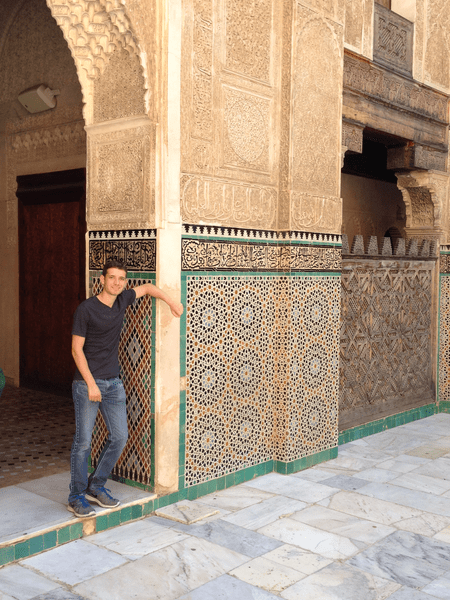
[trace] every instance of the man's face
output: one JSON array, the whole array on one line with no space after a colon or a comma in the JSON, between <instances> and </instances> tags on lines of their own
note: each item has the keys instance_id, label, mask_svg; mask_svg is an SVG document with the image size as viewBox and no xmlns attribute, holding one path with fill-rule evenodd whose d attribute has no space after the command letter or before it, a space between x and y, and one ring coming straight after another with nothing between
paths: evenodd
<instances>
[{"instance_id":1,"label":"man's face","mask_svg":"<svg viewBox=\"0 0 450 600\"><path fill-rule=\"evenodd\" d=\"M106 276L101 275L100 280L103 286L104 290L109 294L113 296L119 295L123 290L126 284L126 272L121 269L115 268L109 268L107 271Z\"/></svg>"}]
</instances>

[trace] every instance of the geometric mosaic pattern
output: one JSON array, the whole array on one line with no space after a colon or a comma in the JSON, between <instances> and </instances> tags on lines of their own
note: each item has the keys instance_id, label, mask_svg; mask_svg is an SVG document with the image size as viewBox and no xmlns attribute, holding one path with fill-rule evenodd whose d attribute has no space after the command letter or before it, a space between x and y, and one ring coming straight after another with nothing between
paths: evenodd
<instances>
[{"instance_id":1,"label":"geometric mosaic pattern","mask_svg":"<svg viewBox=\"0 0 450 600\"><path fill-rule=\"evenodd\" d=\"M121 367L121 375L126 394L128 428L129 438L120 458L112 472L114 475L147 485L151 485L151 452L152 410L152 298L144 295L126 309L119 347L119 363ZM93 467L96 466L107 437L107 430L100 412L99 411L93 436L91 458ZM127 278L127 289L152 281L147 277L142 279ZM97 295L101 290L99 275L92 278L92 295Z\"/></svg>"},{"instance_id":2,"label":"geometric mosaic pattern","mask_svg":"<svg viewBox=\"0 0 450 600\"><path fill-rule=\"evenodd\" d=\"M347 428L361 423L354 419L364 419L364 412L384 411L399 412L403 405L414 400L426 402L433 401L432 367L431 362L431 290L434 262L385 260L366 260L344 259L342 277L342 318L340 368L341 372L340 423ZM366 418L364 422L374 418Z\"/></svg>"},{"instance_id":3,"label":"geometric mosaic pattern","mask_svg":"<svg viewBox=\"0 0 450 600\"><path fill-rule=\"evenodd\" d=\"M186 279L186 384L185 487L193 485L270 460L290 461L336 446L339 369L340 277L315 275L291 276L254 275L244 276L204 276L188 275Z\"/></svg>"},{"instance_id":4,"label":"geometric mosaic pattern","mask_svg":"<svg viewBox=\"0 0 450 600\"><path fill-rule=\"evenodd\" d=\"M441 276L440 281L440 320L439 343L439 401L450 401L450 276Z\"/></svg>"}]
</instances>

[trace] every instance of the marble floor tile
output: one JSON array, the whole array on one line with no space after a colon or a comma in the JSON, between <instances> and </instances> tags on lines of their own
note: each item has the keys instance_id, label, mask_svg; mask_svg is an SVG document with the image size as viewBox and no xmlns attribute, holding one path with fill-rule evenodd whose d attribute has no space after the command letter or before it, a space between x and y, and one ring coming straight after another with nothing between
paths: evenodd
<instances>
[{"instance_id":1,"label":"marble floor tile","mask_svg":"<svg viewBox=\"0 0 450 600\"><path fill-rule=\"evenodd\" d=\"M292 476L280 475L276 473L273 473L246 483L243 485L266 491L271 491L277 494L282 495L308 503L313 503L330 496L339 490L323 485L320 483L303 480Z\"/></svg>"},{"instance_id":2,"label":"marble floor tile","mask_svg":"<svg viewBox=\"0 0 450 600\"><path fill-rule=\"evenodd\" d=\"M300 479L303 479L314 482L319 482L330 477L330 472L317 468L313 467L313 468L306 469L293 474L291 475Z\"/></svg>"},{"instance_id":3,"label":"marble floor tile","mask_svg":"<svg viewBox=\"0 0 450 600\"><path fill-rule=\"evenodd\" d=\"M424 587L422 591L430 595L430 596L438 598L442 600L450 600L450 571L449 571L429 584Z\"/></svg>"},{"instance_id":4,"label":"marble floor tile","mask_svg":"<svg viewBox=\"0 0 450 600\"><path fill-rule=\"evenodd\" d=\"M450 526L448 526L443 529L434 535L434 539L439 539L437 540L443 541L447 543L450 543Z\"/></svg>"},{"instance_id":5,"label":"marble floor tile","mask_svg":"<svg viewBox=\"0 0 450 600\"><path fill-rule=\"evenodd\" d=\"M283 544L282 546L264 555L264 557L272 561L299 571L302 574L309 575L332 563L332 559L327 559L314 553L299 549L298 547L288 544Z\"/></svg>"},{"instance_id":6,"label":"marble floor tile","mask_svg":"<svg viewBox=\"0 0 450 600\"><path fill-rule=\"evenodd\" d=\"M88 541L92 543L122 555L130 560L135 560L150 553L177 542L181 541L187 537L187 534L179 532L167 527L163 527L155 523L151 520L144 519L89 536Z\"/></svg>"},{"instance_id":7,"label":"marble floor tile","mask_svg":"<svg viewBox=\"0 0 450 600\"><path fill-rule=\"evenodd\" d=\"M409 463L414 464L418 467L421 466L431 463L431 459L416 456L407 452L407 453L402 454L398 454L395 458L397 461Z\"/></svg>"},{"instance_id":8,"label":"marble floor tile","mask_svg":"<svg viewBox=\"0 0 450 600\"><path fill-rule=\"evenodd\" d=\"M400 476L390 481L392 485L403 487L413 490L417 490L436 495L440 495L450 490L450 481L442 479L438 479L412 472Z\"/></svg>"},{"instance_id":9,"label":"marble floor tile","mask_svg":"<svg viewBox=\"0 0 450 600\"><path fill-rule=\"evenodd\" d=\"M74 594L66 589L60 587L52 591L35 597L31 600L85 600L80 596Z\"/></svg>"},{"instance_id":10,"label":"marble floor tile","mask_svg":"<svg viewBox=\"0 0 450 600\"><path fill-rule=\"evenodd\" d=\"M175 526L176 529L186 532L193 536L204 539L244 555L254 558L278 547L282 544L269 537L223 520L218 520L207 524L188 526L180 524Z\"/></svg>"},{"instance_id":11,"label":"marble floor tile","mask_svg":"<svg viewBox=\"0 0 450 600\"><path fill-rule=\"evenodd\" d=\"M197 502L209 505L209 506L223 509L231 512L239 510L260 502L274 496L275 493L263 491L255 488L242 485L235 487L211 494L198 499Z\"/></svg>"},{"instance_id":12,"label":"marble floor tile","mask_svg":"<svg viewBox=\"0 0 450 600\"><path fill-rule=\"evenodd\" d=\"M363 470L374 467L379 461L376 460L359 458L355 456L347 454L342 456L338 454L337 458L326 462L324 466L327 470L332 469L336 469L342 471L352 471L352 473L348 473L349 475L357 472Z\"/></svg>"},{"instance_id":13,"label":"marble floor tile","mask_svg":"<svg viewBox=\"0 0 450 600\"><path fill-rule=\"evenodd\" d=\"M83 540L76 540L68 544L63 545L43 553L22 561L23 565L33 568L48 577L72 586L122 565L126 562L124 558L115 553Z\"/></svg>"},{"instance_id":14,"label":"marble floor tile","mask_svg":"<svg viewBox=\"0 0 450 600\"><path fill-rule=\"evenodd\" d=\"M0 539L2 542L16 538L42 529L43 523L47 527L60 524L74 519L73 515L67 511L66 507L56 502L52 501L30 492L17 486L12 486L1 489L0 497L0 513L2 517L0 524ZM21 507L20 511L17 510L17 506Z\"/></svg>"},{"instance_id":15,"label":"marble floor tile","mask_svg":"<svg viewBox=\"0 0 450 600\"><path fill-rule=\"evenodd\" d=\"M389 579L403 585L415 588L421 588L430 583L435 579L443 575L450 567L450 544L408 532L398 531L349 560L350 564L372 574Z\"/></svg>"},{"instance_id":16,"label":"marble floor tile","mask_svg":"<svg viewBox=\"0 0 450 600\"><path fill-rule=\"evenodd\" d=\"M212 516L218 514L218 510L199 503L195 503L188 500L184 500L174 504L169 505L155 511L155 514L160 517L187 524L192 524Z\"/></svg>"},{"instance_id":17,"label":"marble floor tile","mask_svg":"<svg viewBox=\"0 0 450 600\"><path fill-rule=\"evenodd\" d=\"M377 468L382 469L399 473L407 473L414 470L418 468L418 465L412 462L408 462L400 460L395 458L377 464Z\"/></svg>"},{"instance_id":18,"label":"marble floor tile","mask_svg":"<svg viewBox=\"0 0 450 600\"><path fill-rule=\"evenodd\" d=\"M283 518L258 530L262 534L270 536L287 544L290 544L315 553L326 558L337 560L347 558L358 552L359 548L347 538L315 528L290 518Z\"/></svg>"},{"instance_id":19,"label":"marble floor tile","mask_svg":"<svg viewBox=\"0 0 450 600\"><path fill-rule=\"evenodd\" d=\"M432 537L439 532L442 532L450 523L450 518L423 512L420 516L409 519L402 520L394 524L397 529L408 531L429 537ZM450 541L450 535L448 540L444 539L442 541Z\"/></svg>"},{"instance_id":20,"label":"marble floor tile","mask_svg":"<svg viewBox=\"0 0 450 600\"><path fill-rule=\"evenodd\" d=\"M278 519L283 516L287 516L308 506L303 502L282 496L275 496L273 497L224 517L223 520L248 529L255 530L260 528Z\"/></svg>"},{"instance_id":21,"label":"marble floor tile","mask_svg":"<svg viewBox=\"0 0 450 600\"><path fill-rule=\"evenodd\" d=\"M391 525L402 520L420 516L422 511L382 500L354 492L349 492L343 491L333 496L329 504L329 508L367 520L386 525Z\"/></svg>"},{"instance_id":22,"label":"marble floor tile","mask_svg":"<svg viewBox=\"0 0 450 600\"><path fill-rule=\"evenodd\" d=\"M331 532L350 539L353 541L357 540L369 545L373 544L394 532L395 528L380 524L377 524L372 521L362 520L353 516L326 508L315 505L293 514L291 518L320 529Z\"/></svg>"},{"instance_id":23,"label":"marble floor tile","mask_svg":"<svg viewBox=\"0 0 450 600\"><path fill-rule=\"evenodd\" d=\"M339 445L339 452L342 448L344 450L349 448L358 447L368 447L368 443L366 439L365 438L361 438L354 441Z\"/></svg>"},{"instance_id":24,"label":"marble floor tile","mask_svg":"<svg viewBox=\"0 0 450 600\"><path fill-rule=\"evenodd\" d=\"M375 467L370 469L360 471L357 475L358 478L374 482L387 482L399 476L398 472L391 471L384 469L380 469Z\"/></svg>"},{"instance_id":25,"label":"marble floor tile","mask_svg":"<svg viewBox=\"0 0 450 600\"><path fill-rule=\"evenodd\" d=\"M189 538L172 545L85 582L75 587L72 591L91 600L174 600L248 561L248 557L202 539Z\"/></svg>"},{"instance_id":26,"label":"marble floor tile","mask_svg":"<svg viewBox=\"0 0 450 600\"><path fill-rule=\"evenodd\" d=\"M368 484L368 481L355 476L351 477L344 475L337 475L327 479L320 481L324 485L329 485L329 486L343 490L354 491Z\"/></svg>"},{"instance_id":27,"label":"marble floor tile","mask_svg":"<svg viewBox=\"0 0 450 600\"><path fill-rule=\"evenodd\" d=\"M425 444L430 441L430 439L439 439L438 435L433 436L430 438L430 435L422 436L418 431L416 435L412 436L409 429L402 430L401 428L395 428L366 438L370 447L375 449L380 452L382 451L394 456L408 451Z\"/></svg>"},{"instance_id":28,"label":"marble floor tile","mask_svg":"<svg viewBox=\"0 0 450 600\"><path fill-rule=\"evenodd\" d=\"M273 561L265 557L258 557L231 571L230 575L234 576L241 580L254 586L259 587L269 592L278 593L307 576L298 571Z\"/></svg>"},{"instance_id":29,"label":"marble floor tile","mask_svg":"<svg viewBox=\"0 0 450 600\"><path fill-rule=\"evenodd\" d=\"M23 489L66 506L68 498L70 478L70 472L65 472L18 484L16 486ZM108 480L106 486L111 491L112 495L120 500L122 504L147 499L156 495L150 492L146 492L134 487L123 484L112 480Z\"/></svg>"},{"instance_id":30,"label":"marble floor tile","mask_svg":"<svg viewBox=\"0 0 450 600\"><path fill-rule=\"evenodd\" d=\"M422 591L418 590L405 586L402 587L402 588L390 596L389 595L389 600L436 600L436 596L432 596Z\"/></svg>"},{"instance_id":31,"label":"marble floor tile","mask_svg":"<svg viewBox=\"0 0 450 600\"><path fill-rule=\"evenodd\" d=\"M0 597L5 596L9 596L17 600L29 600L40 594L51 591L60 585L18 564L3 567L0 571Z\"/></svg>"},{"instance_id":32,"label":"marble floor tile","mask_svg":"<svg viewBox=\"0 0 450 600\"><path fill-rule=\"evenodd\" d=\"M369 496L419 510L443 516L450 516L450 504L448 499L424 492L396 486L391 482L386 484L380 483L371 483L359 490L359 494Z\"/></svg>"},{"instance_id":33,"label":"marble floor tile","mask_svg":"<svg viewBox=\"0 0 450 600\"><path fill-rule=\"evenodd\" d=\"M271 593L237 579L228 575L223 575L217 579L206 584L187 594L182 596L178 600L263 600L277 600L279 597Z\"/></svg>"},{"instance_id":34,"label":"marble floor tile","mask_svg":"<svg viewBox=\"0 0 450 600\"><path fill-rule=\"evenodd\" d=\"M450 452L450 447L446 446L441 446L436 443L434 444L429 444L418 447L408 452L409 455L433 460L443 456Z\"/></svg>"},{"instance_id":35,"label":"marble floor tile","mask_svg":"<svg viewBox=\"0 0 450 600\"><path fill-rule=\"evenodd\" d=\"M347 565L342 565L334 563L315 574L311 575L281 592L280 596L288 600L384 600L391 597L392 593L399 589L399 585L383 578L378 577Z\"/></svg>"},{"instance_id":36,"label":"marble floor tile","mask_svg":"<svg viewBox=\"0 0 450 600\"><path fill-rule=\"evenodd\" d=\"M416 473L421 474L432 477L446 480L450 480L450 459L442 457L430 462L420 467L416 471Z\"/></svg>"},{"instance_id":37,"label":"marble floor tile","mask_svg":"<svg viewBox=\"0 0 450 600\"><path fill-rule=\"evenodd\" d=\"M339 455L337 456L343 457L356 458L361 459L368 460L372 462L382 462L388 460L392 458L392 454L387 452L381 452L376 450L368 445L366 447L356 446L350 446L345 449L339 446Z\"/></svg>"}]
</instances>

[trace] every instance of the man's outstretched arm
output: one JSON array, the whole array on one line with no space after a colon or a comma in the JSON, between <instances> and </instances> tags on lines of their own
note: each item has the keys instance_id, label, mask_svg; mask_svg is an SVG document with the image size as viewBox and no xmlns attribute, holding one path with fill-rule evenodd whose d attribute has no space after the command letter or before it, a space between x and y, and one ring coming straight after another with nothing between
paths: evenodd
<instances>
[{"instance_id":1,"label":"man's outstretched arm","mask_svg":"<svg viewBox=\"0 0 450 600\"><path fill-rule=\"evenodd\" d=\"M136 298L139 298L145 295L149 295L153 297L158 298L164 301L169 307L173 315L174 316L179 318L182 315L184 308L182 304L174 300L159 288L151 283L147 283L133 288L136 294Z\"/></svg>"}]
</instances>

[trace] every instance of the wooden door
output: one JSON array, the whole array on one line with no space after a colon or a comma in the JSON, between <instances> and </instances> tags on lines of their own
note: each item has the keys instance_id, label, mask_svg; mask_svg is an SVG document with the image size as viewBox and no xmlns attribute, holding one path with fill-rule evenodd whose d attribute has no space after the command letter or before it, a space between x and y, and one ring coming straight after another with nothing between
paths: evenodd
<instances>
[{"instance_id":1,"label":"wooden door","mask_svg":"<svg viewBox=\"0 0 450 600\"><path fill-rule=\"evenodd\" d=\"M20 356L20 382L23 386L69 395L74 368L74 363L71 354L71 332L73 313L78 305L85 297L85 170L77 170L56 173L22 177L18 178L19 216L19 266Z\"/></svg>"}]
</instances>

